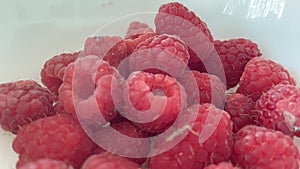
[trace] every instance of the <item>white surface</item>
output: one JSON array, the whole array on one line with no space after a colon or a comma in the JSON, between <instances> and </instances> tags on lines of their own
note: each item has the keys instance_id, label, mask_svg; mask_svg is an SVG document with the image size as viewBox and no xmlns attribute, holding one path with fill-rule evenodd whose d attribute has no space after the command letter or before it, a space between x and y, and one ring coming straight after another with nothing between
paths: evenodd
<instances>
[{"instance_id":1,"label":"white surface","mask_svg":"<svg viewBox=\"0 0 300 169\"><path fill-rule=\"evenodd\" d=\"M32 79L39 80L39 72L45 60L50 57L59 53L69 51L76 51L80 50L85 39L96 31L106 23L122 16L142 12L156 12L159 4L168 1L128 0L130 1L110 0L91 0L87 1L75 0L42 0L38 1L32 0L23 1L17 0L1 0L0 13L0 83L22 79ZM296 79L300 80L299 52L300 42L299 44L300 34L298 30L300 26L299 10L300 2L295 0L287 1L281 19L270 16L264 18L248 19L243 15L238 15L244 11L237 9L234 15L225 15L223 11L227 1L221 0L208 0L202 1L185 1L186 5L200 15L202 19L206 21L216 39L224 39L241 37L245 37L251 39L259 44L265 57L272 59L280 63L290 70ZM13 152L11 148L12 137L0 130L0 163L2 169L10 169L14 168L17 157Z\"/></svg>"}]
</instances>

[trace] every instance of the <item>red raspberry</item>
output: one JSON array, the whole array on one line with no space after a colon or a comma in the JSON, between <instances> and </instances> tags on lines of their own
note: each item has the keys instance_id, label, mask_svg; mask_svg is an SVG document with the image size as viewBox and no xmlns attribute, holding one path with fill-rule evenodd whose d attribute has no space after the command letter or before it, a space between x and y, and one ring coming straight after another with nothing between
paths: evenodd
<instances>
[{"instance_id":1,"label":"red raspberry","mask_svg":"<svg viewBox=\"0 0 300 169\"><path fill-rule=\"evenodd\" d=\"M68 113L64 108L64 107L60 102L56 102L53 107L55 113L60 114L68 114Z\"/></svg>"},{"instance_id":2,"label":"red raspberry","mask_svg":"<svg viewBox=\"0 0 300 169\"><path fill-rule=\"evenodd\" d=\"M122 60L127 57L127 47L124 41L121 37L117 36L100 36L96 37L92 37L88 38L85 42L84 47L82 54L83 56L94 55L95 55L106 61L112 66L117 67Z\"/></svg>"},{"instance_id":3,"label":"red raspberry","mask_svg":"<svg viewBox=\"0 0 300 169\"><path fill-rule=\"evenodd\" d=\"M232 139L232 128L229 115L225 111L221 110L210 104L205 104L201 105L194 105L189 108L186 115L189 116L189 113L194 112L198 112L198 116L193 126L187 129L189 132L188 134L181 142L171 149L161 154L151 157L148 163L149 169L159 169L163 168L176 169L194 169L203 168L210 164L216 164L220 162L228 160L230 156L233 142ZM158 146L154 145L153 149L160 149L164 147L164 145L160 145L158 140ZM216 117L221 117L217 121ZM189 118L186 119L190 120Z\"/></svg>"},{"instance_id":4,"label":"red raspberry","mask_svg":"<svg viewBox=\"0 0 300 169\"><path fill-rule=\"evenodd\" d=\"M252 169L259 169L257 168L265 169L269 168L276 169L299 169L299 155L298 148L294 144L292 139L288 136L280 132L265 128L256 126L250 126L243 127L236 135L232 156L231 157L232 161L243 168Z\"/></svg>"},{"instance_id":5,"label":"red raspberry","mask_svg":"<svg viewBox=\"0 0 300 169\"><path fill-rule=\"evenodd\" d=\"M148 33L154 33L153 29L147 24L146 23L142 23L138 21L134 21L130 23L126 33L125 39L134 39L140 36L141 35Z\"/></svg>"},{"instance_id":6,"label":"red raspberry","mask_svg":"<svg viewBox=\"0 0 300 169\"><path fill-rule=\"evenodd\" d=\"M70 164L76 168L79 168L86 158L90 155L93 148L94 144L86 135L77 121L76 121L70 116L61 114L50 117L43 118L35 121L23 127L18 133L16 137L13 142L13 147L14 151L22 156L25 155L29 159L34 161L43 158L49 158L63 161Z\"/></svg>"},{"instance_id":7,"label":"red raspberry","mask_svg":"<svg viewBox=\"0 0 300 169\"><path fill-rule=\"evenodd\" d=\"M199 61L195 62L189 62L188 64L188 68L191 70L195 70L203 73L207 73L208 72L205 67L204 63L202 61ZM208 61L207 64L209 63Z\"/></svg>"},{"instance_id":8,"label":"red raspberry","mask_svg":"<svg viewBox=\"0 0 300 169\"><path fill-rule=\"evenodd\" d=\"M158 69L165 72L176 75L186 68L188 62L189 56L187 48L183 42L177 38L173 36L167 35L157 35L147 39L143 42L139 44L130 58L129 61L131 72L133 71L149 69Z\"/></svg>"},{"instance_id":9,"label":"red raspberry","mask_svg":"<svg viewBox=\"0 0 300 169\"><path fill-rule=\"evenodd\" d=\"M256 124L255 119L255 102L250 98L239 93L235 93L230 95L226 98L225 111L227 111L231 117L233 124L233 131L236 132L246 125L251 125L251 124L255 125Z\"/></svg>"},{"instance_id":10,"label":"red raspberry","mask_svg":"<svg viewBox=\"0 0 300 169\"><path fill-rule=\"evenodd\" d=\"M62 84L62 80L64 75L65 68L71 63L75 61L78 57L80 52L76 52L74 53L64 53L55 56L46 61L41 72L41 82L51 91L56 95L58 95L58 90L61 84Z\"/></svg>"},{"instance_id":11,"label":"red raspberry","mask_svg":"<svg viewBox=\"0 0 300 169\"><path fill-rule=\"evenodd\" d=\"M273 129L281 131L286 134L293 136L295 134L300 137L300 131L299 133L300 125L300 89L295 86L291 85L284 85L280 84L275 86L271 89L262 95L256 102L257 118L259 124L267 128Z\"/></svg>"},{"instance_id":12,"label":"red raspberry","mask_svg":"<svg viewBox=\"0 0 300 169\"><path fill-rule=\"evenodd\" d=\"M126 157L132 155L144 154L148 154L149 153L150 143L150 139L147 143L136 141L137 142L132 142L126 137L135 138L145 138L149 135L128 121L124 121L122 122L116 123L112 123L110 126L114 129L113 132L106 130L107 126L98 126L95 131L94 138L97 142L95 143L100 143L102 144L98 146L103 146L103 144L105 144L103 148L104 148L109 152L115 154L124 153L121 155ZM126 158L129 160L139 164L143 164L146 160L146 158ZM124 139L120 137L116 137L118 133L125 136ZM135 150L138 148L140 150Z\"/></svg>"},{"instance_id":13,"label":"red raspberry","mask_svg":"<svg viewBox=\"0 0 300 169\"><path fill-rule=\"evenodd\" d=\"M100 154L91 156L86 160L81 169L143 169L137 164L120 157L113 155L109 153L102 153Z\"/></svg>"},{"instance_id":14,"label":"red raspberry","mask_svg":"<svg viewBox=\"0 0 300 169\"><path fill-rule=\"evenodd\" d=\"M152 33L150 32L148 33L142 34L139 36L135 38L133 38L125 39L124 42L126 43L127 49L127 55L133 54L132 53L140 43L144 42L145 40L152 37L156 35L156 33L152 32Z\"/></svg>"},{"instance_id":15,"label":"red raspberry","mask_svg":"<svg viewBox=\"0 0 300 169\"><path fill-rule=\"evenodd\" d=\"M0 84L0 123L2 128L15 134L18 132L21 127L35 120L43 117L50 116L54 114L52 110L53 98L51 93L46 89L41 86L36 82L31 80L22 80L14 82Z\"/></svg>"},{"instance_id":16,"label":"red raspberry","mask_svg":"<svg viewBox=\"0 0 300 169\"><path fill-rule=\"evenodd\" d=\"M30 162L20 167L17 167L17 169L73 169L73 167L66 164L65 162L57 160L49 159L45 158L47 159L40 159L36 161L32 162Z\"/></svg>"},{"instance_id":17,"label":"red raspberry","mask_svg":"<svg viewBox=\"0 0 300 169\"><path fill-rule=\"evenodd\" d=\"M60 102L64 107L67 112L71 113L75 113L75 107L76 105L76 114L85 119L92 119L98 114L91 110L91 105L95 99L97 101L99 110L102 114L106 120L110 120L114 118L117 114L112 98L112 90L114 90L112 83L113 79L117 76L118 72L106 62L102 60L95 56L86 56L86 57L78 59L75 63L71 64L67 67L63 82L59 90L59 98ZM74 72L75 66L76 64L76 72ZM74 98L77 105L74 104Z\"/></svg>"},{"instance_id":18,"label":"red raspberry","mask_svg":"<svg viewBox=\"0 0 300 169\"><path fill-rule=\"evenodd\" d=\"M189 51L191 57L189 62L195 62L200 60L206 60L210 51L214 50L213 43L213 38L207 26L204 22L185 6L177 2L172 2L162 5L159 9L159 11L155 19L156 32L159 34L168 34L175 35L181 38L186 44L190 48Z\"/></svg>"},{"instance_id":19,"label":"red raspberry","mask_svg":"<svg viewBox=\"0 0 300 169\"><path fill-rule=\"evenodd\" d=\"M205 73L201 73L197 71L187 71L182 80L180 80L184 87L188 96L188 101L189 105L196 104L213 103L216 107L220 108L224 108L224 103L226 87L222 81L216 76ZM199 94L195 94L195 90L199 92ZM197 88L195 85L196 82Z\"/></svg>"},{"instance_id":20,"label":"red raspberry","mask_svg":"<svg viewBox=\"0 0 300 169\"><path fill-rule=\"evenodd\" d=\"M177 116L179 112L185 108L186 104L186 94L182 86L173 78L167 75L161 74L154 74L140 71L142 72L135 72L131 73L125 84L124 94L123 98L124 102L120 109L123 107L124 111L123 113L132 118L132 121L139 120L141 121L134 123L139 127L151 133L155 133L163 131L173 123Z\"/></svg>"},{"instance_id":21,"label":"red raspberry","mask_svg":"<svg viewBox=\"0 0 300 169\"><path fill-rule=\"evenodd\" d=\"M205 167L204 169L241 169L237 167L235 167L230 163L224 162L222 162L218 164L217 165L213 164Z\"/></svg>"},{"instance_id":22,"label":"red raspberry","mask_svg":"<svg viewBox=\"0 0 300 169\"><path fill-rule=\"evenodd\" d=\"M16 167L17 169L22 166L25 165L25 164L33 161L30 157L24 154L23 155L19 155L18 160L16 164Z\"/></svg>"},{"instance_id":23,"label":"red raspberry","mask_svg":"<svg viewBox=\"0 0 300 169\"><path fill-rule=\"evenodd\" d=\"M222 63L225 72L227 89L234 87L237 85L244 70L245 66L250 59L252 58L261 56L263 54L261 54L257 44L247 39L240 38L238 39L232 39L223 41L215 40L214 43L215 48L218 53Z\"/></svg>"},{"instance_id":24,"label":"red raspberry","mask_svg":"<svg viewBox=\"0 0 300 169\"><path fill-rule=\"evenodd\" d=\"M279 64L269 60L259 57L254 57L246 64L245 69L242 75L239 83L239 87L237 91L237 92L245 95L250 97L251 98L255 101L265 92L269 90L272 86L279 84L288 84L295 85L296 83L294 79L292 78L287 70Z\"/></svg>"}]
</instances>

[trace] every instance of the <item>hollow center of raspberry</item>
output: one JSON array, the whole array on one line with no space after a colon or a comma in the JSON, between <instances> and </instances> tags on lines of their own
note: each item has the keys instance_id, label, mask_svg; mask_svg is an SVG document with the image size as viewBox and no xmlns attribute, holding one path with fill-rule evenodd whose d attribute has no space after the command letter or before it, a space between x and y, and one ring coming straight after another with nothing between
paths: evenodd
<instances>
[{"instance_id":1,"label":"hollow center of raspberry","mask_svg":"<svg viewBox=\"0 0 300 169\"><path fill-rule=\"evenodd\" d=\"M153 89L151 92L154 94L152 95L159 96L166 96L165 92L163 90L159 89Z\"/></svg>"}]
</instances>

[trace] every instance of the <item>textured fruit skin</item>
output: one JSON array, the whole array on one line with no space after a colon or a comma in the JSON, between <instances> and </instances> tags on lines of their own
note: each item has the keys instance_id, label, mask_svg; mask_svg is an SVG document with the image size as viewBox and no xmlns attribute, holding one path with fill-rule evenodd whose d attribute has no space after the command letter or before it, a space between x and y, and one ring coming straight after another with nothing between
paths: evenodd
<instances>
[{"instance_id":1,"label":"textured fruit skin","mask_svg":"<svg viewBox=\"0 0 300 169\"><path fill-rule=\"evenodd\" d=\"M299 155L298 148L294 144L292 139L288 136L278 131L261 127L249 125L244 127L237 133L235 137L235 141L233 151L231 158L234 163L243 168L252 169L262 168L283 169L299 169Z\"/></svg>"},{"instance_id":2,"label":"textured fruit skin","mask_svg":"<svg viewBox=\"0 0 300 169\"><path fill-rule=\"evenodd\" d=\"M259 124L264 127L281 131L286 134L293 136L295 134L300 137L299 132L294 132L292 127L300 127L300 106L299 108L300 100L300 89L295 86L291 85L284 85L280 84L275 86L265 93L257 100L255 108L256 110L256 117ZM294 120L289 121L288 117L285 117L284 113L288 113L293 116Z\"/></svg>"},{"instance_id":3,"label":"textured fruit skin","mask_svg":"<svg viewBox=\"0 0 300 169\"><path fill-rule=\"evenodd\" d=\"M250 98L242 94L238 93L233 93L226 97L226 103L224 108L225 112L226 110L230 116L233 123L233 131L236 132L246 125L254 125L256 124L255 119L255 102Z\"/></svg>"},{"instance_id":4,"label":"textured fruit skin","mask_svg":"<svg viewBox=\"0 0 300 169\"><path fill-rule=\"evenodd\" d=\"M269 90L272 86L274 86L278 84L289 84L294 85L296 84L295 80L291 77L289 73L284 67L277 63L276 62L259 57L254 57L256 58L253 58L246 64L245 69L242 75L239 83L239 87L237 90L237 92L245 95L250 97L251 98L255 101L265 92Z\"/></svg>"},{"instance_id":5,"label":"textured fruit skin","mask_svg":"<svg viewBox=\"0 0 300 169\"><path fill-rule=\"evenodd\" d=\"M133 162L129 161L126 159L113 155L109 153L99 153L101 154L91 156L86 160L81 169L141 169L141 166Z\"/></svg>"},{"instance_id":6,"label":"textured fruit skin","mask_svg":"<svg viewBox=\"0 0 300 169\"><path fill-rule=\"evenodd\" d=\"M43 158L49 158L63 161L73 166L78 169L82 164L86 158L90 155L92 150L95 144L88 138L78 122L74 120L71 116L59 114L51 117L42 118L35 121L23 127L18 133L16 137L13 141L13 150L21 156L25 156L29 159L33 161Z\"/></svg>"},{"instance_id":7,"label":"textured fruit skin","mask_svg":"<svg viewBox=\"0 0 300 169\"><path fill-rule=\"evenodd\" d=\"M62 80L64 75L65 68L71 63L75 61L78 57L80 53L81 52L76 52L72 53L63 53L55 56L46 61L42 69L40 74L41 76L41 82L51 91L56 95L58 95L58 90L61 84L62 84Z\"/></svg>"},{"instance_id":8,"label":"textured fruit skin","mask_svg":"<svg viewBox=\"0 0 300 169\"><path fill-rule=\"evenodd\" d=\"M95 55L104 60L108 62L111 66L116 67L120 64L121 61L127 57L127 47L124 41L121 37L117 36L98 36L94 37L91 37L86 40L84 46L84 48L81 55L83 56L94 55Z\"/></svg>"},{"instance_id":9,"label":"textured fruit skin","mask_svg":"<svg viewBox=\"0 0 300 169\"><path fill-rule=\"evenodd\" d=\"M154 32L150 32L148 33L142 34L138 36L130 38L125 39L124 41L127 47L127 54L128 56L131 55L138 45L143 42L147 39L152 37L156 35L158 35Z\"/></svg>"},{"instance_id":10,"label":"textured fruit skin","mask_svg":"<svg viewBox=\"0 0 300 169\"><path fill-rule=\"evenodd\" d=\"M164 74L154 74L146 72L141 71L137 71L130 74L129 78L128 78L124 87L123 99L124 101L123 105L124 113L128 115L134 119L138 119L142 116L147 119L142 122L136 122L135 125L148 132L153 133L157 133L163 131L173 123L177 116L179 112L183 110L186 106L186 95L185 91L181 85L176 81L176 79Z\"/></svg>"},{"instance_id":11,"label":"textured fruit skin","mask_svg":"<svg viewBox=\"0 0 300 169\"><path fill-rule=\"evenodd\" d=\"M114 109L114 104L112 98L111 91L113 90L112 83L113 78L118 74L116 69L111 66L105 61L100 59L96 56L86 56L77 60L78 62L70 64L66 69L66 73L63 79L63 83L59 90L59 102L63 105L65 110L70 113L79 115L83 119L94 119L97 114L89 109L94 100L93 99L97 100L98 107L102 114L105 120L110 120L117 116L117 113ZM77 64L75 73L75 63ZM78 108L75 111L75 106Z\"/></svg>"},{"instance_id":12,"label":"textured fruit skin","mask_svg":"<svg viewBox=\"0 0 300 169\"><path fill-rule=\"evenodd\" d=\"M153 29L148 25L148 24L137 21L134 21L130 23L125 36L125 39L134 39L140 36L141 35L149 33L154 33Z\"/></svg>"},{"instance_id":13,"label":"textured fruit skin","mask_svg":"<svg viewBox=\"0 0 300 169\"><path fill-rule=\"evenodd\" d=\"M60 102L56 102L53 106L53 111L58 114L69 114L64 108L64 107Z\"/></svg>"},{"instance_id":14,"label":"textured fruit skin","mask_svg":"<svg viewBox=\"0 0 300 169\"><path fill-rule=\"evenodd\" d=\"M148 69L158 69L165 72L176 75L185 69L187 65L189 59L189 55L187 49L185 45L181 40L174 36L164 34L162 35L157 35L149 38L144 41L137 46L134 52L130 57L129 62L131 72L136 71Z\"/></svg>"},{"instance_id":15,"label":"textured fruit skin","mask_svg":"<svg viewBox=\"0 0 300 169\"><path fill-rule=\"evenodd\" d=\"M217 165L213 164L205 167L204 169L241 169L239 167L235 167L230 163L226 162L222 162L218 164Z\"/></svg>"},{"instance_id":16,"label":"textured fruit skin","mask_svg":"<svg viewBox=\"0 0 300 169\"><path fill-rule=\"evenodd\" d=\"M159 34L166 34L175 35L182 39L186 44L189 48L190 59L189 61L190 63L199 61L200 60L205 60L209 57L208 53L214 49L212 42L213 42L213 37L210 32L205 22L204 22L185 6L177 2L167 3L162 5L159 9L159 11L155 19L156 32Z\"/></svg>"},{"instance_id":17,"label":"textured fruit skin","mask_svg":"<svg viewBox=\"0 0 300 169\"><path fill-rule=\"evenodd\" d=\"M185 89L188 96L188 101L189 105L195 104L199 104L210 103L214 105L219 108L223 108L224 106L225 95L226 87L224 84L217 76L211 75L207 73L201 73L197 71L189 71L191 72L186 72L187 75L183 75L183 79L179 81L183 84L183 85ZM196 83L197 87L195 90L195 86L196 87L194 83ZM198 93L200 94L195 94L196 91L200 92ZM189 76L189 74L193 75L194 76Z\"/></svg>"},{"instance_id":18,"label":"textured fruit skin","mask_svg":"<svg viewBox=\"0 0 300 169\"><path fill-rule=\"evenodd\" d=\"M46 159L40 159L36 161L32 162L30 162L20 167L17 167L17 169L73 169L73 167L68 165L64 162L57 160L50 159L44 158Z\"/></svg>"},{"instance_id":19,"label":"textured fruit skin","mask_svg":"<svg viewBox=\"0 0 300 169\"><path fill-rule=\"evenodd\" d=\"M232 126L230 121L230 117L225 111L221 110L210 104L205 104L201 105L194 105L190 107L187 111L189 112L194 111L198 111L198 116L193 126L189 130L188 134L181 142L171 149L161 154L151 157L148 163L149 169L159 169L163 168L176 169L202 169L206 166L210 164L217 164L220 162L228 160L231 154L232 147L233 143L232 136ZM212 126L216 126L215 130L212 133L206 140L202 140L201 135L200 135L204 128L208 129L208 125L210 129ZM221 116L219 123L217 125L214 117ZM208 119L208 114L210 114L210 118ZM161 145L160 149L165 145Z\"/></svg>"},{"instance_id":20,"label":"textured fruit skin","mask_svg":"<svg viewBox=\"0 0 300 169\"><path fill-rule=\"evenodd\" d=\"M53 108L52 106L53 102L53 98L51 93L47 89L40 86L37 82L30 80L21 80L19 81L0 84L0 123L2 128L15 134L19 131L20 127L21 127L37 119L44 117L53 115Z\"/></svg>"},{"instance_id":21,"label":"textured fruit skin","mask_svg":"<svg viewBox=\"0 0 300 169\"><path fill-rule=\"evenodd\" d=\"M148 153L150 148L150 139L148 143L138 142L138 141L133 143L131 142L127 139L119 138L121 137L116 138L114 137L118 132L119 134L127 136L131 138L145 138L149 135L148 134L137 127L127 120L128 121L124 121L116 123L112 122L110 125L114 130L113 132L105 131L105 127L99 126L96 129L93 136L94 140L96 140L96 143L100 143L99 147L104 145L105 150L101 150L100 148L100 153L106 151L115 154L123 153L122 156L126 157L130 161L134 162L141 165L142 164L146 161L146 158L130 158L127 156L129 156L136 152L136 149L140 149L140 153L138 154L144 153L141 151L148 151L145 153ZM99 129L99 127L103 127Z\"/></svg>"},{"instance_id":22,"label":"textured fruit skin","mask_svg":"<svg viewBox=\"0 0 300 169\"><path fill-rule=\"evenodd\" d=\"M262 54L259 49L257 44L248 39L240 38L236 39L233 39L221 41L219 40L215 40L214 42L214 46L218 54L223 65L224 70L225 72L227 89L234 87L237 85L244 70L245 66L250 59L252 58L261 56Z\"/></svg>"}]
</instances>

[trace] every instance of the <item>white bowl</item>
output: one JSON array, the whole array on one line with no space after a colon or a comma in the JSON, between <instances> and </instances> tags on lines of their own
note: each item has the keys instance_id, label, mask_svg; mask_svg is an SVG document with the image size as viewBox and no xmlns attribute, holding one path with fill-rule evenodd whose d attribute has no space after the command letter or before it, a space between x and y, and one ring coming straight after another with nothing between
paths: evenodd
<instances>
[{"instance_id":1,"label":"white bowl","mask_svg":"<svg viewBox=\"0 0 300 169\"><path fill-rule=\"evenodd\" d=\"M19 80L20 79L29 79L40 80L39 73L46 59L63 52L77 51L81 49L84 41L87 37L94 34L98 29L111 21L127 15L148 12L156 12L160 4L170 1L164 0L159 2L155 1L139 0L122 1L106 0L73 1L69 0L53 1L46 0L38 1L31 0L23 1L18 1L2 0L0 8L0 44L1 48L0 53L0 83ZM270 0L261 0L243 1L241 0L187 1L179 0L202 18L206 22L213 34L215 39L227 39L241 37L248 38L258 43L263 53L264 57L274 60L287 68L295 79L300 83L299 49L300 45L299 41L300 37L299 29L300 25L299 11L300 1ZM0 143L0 162L2 169L8 169L15 168L15 164L17 160L17 156L13 151L11 147L13 136L1 130Z\"/></svg>"}]
</instances>

